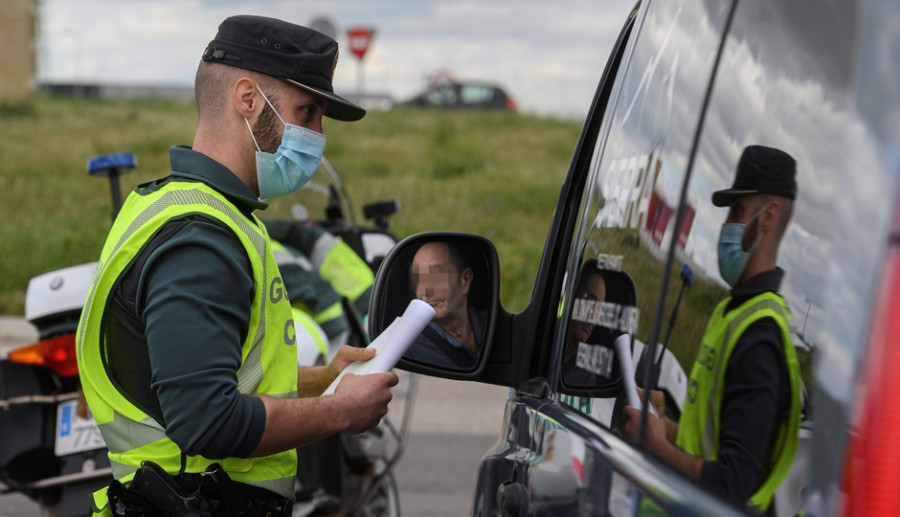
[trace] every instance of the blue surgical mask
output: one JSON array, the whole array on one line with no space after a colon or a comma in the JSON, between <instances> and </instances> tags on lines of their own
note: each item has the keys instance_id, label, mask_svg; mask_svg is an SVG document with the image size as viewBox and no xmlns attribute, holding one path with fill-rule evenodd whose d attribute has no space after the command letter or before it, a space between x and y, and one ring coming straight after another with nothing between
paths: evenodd
<instances>
[{"instance_id":1,"label":"blue surgical mask","mask_svg":"<svg viewBox=\"0 0 900 517\"><path fill-rule=\"evenodd\" d=\"M720 274L725 282L734 289L742 274L753 250L761 238L760 234L749 251L743 251L742 242L746 226L758 217L766 207L762 208L746 223L723 223L718 241L718 262Z\"/></svg>"},{"instance_id":2,"label":"blue surgical mask","mask_svg":"<svg viewBox=\"0 0 900 517\"><path fill-rule=\"evenodd\" d=\"M304 186L314 174L318 168L325 148L326 138L324 134L297 125L285 123L263 92L258 90L284 126L284 130L281 144L274 154L261 151L256 140L249 121L244 117L258 151L256 153L257 177L260 197L266 199L287 195L295 192Z\"/></svg>"}]
</instances>

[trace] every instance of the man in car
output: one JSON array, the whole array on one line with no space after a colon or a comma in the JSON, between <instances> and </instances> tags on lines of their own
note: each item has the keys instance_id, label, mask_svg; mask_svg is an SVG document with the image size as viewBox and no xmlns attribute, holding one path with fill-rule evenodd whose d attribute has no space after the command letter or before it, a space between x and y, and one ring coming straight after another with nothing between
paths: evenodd
<instances>
[{"instance_id":1,"label":"man in car","mask_svg":"<svg viewBox=\"0 0 900 517\"><path fill-rule=\"evenodd\" d=\"M290 194L300 188L317 169L324 147L322 116L349 121L361 119L365 111L333 93L332 79L338 51L336 42L318 32L276 19L256 16L234 16L225 20L203 54L194 82L199 118L192 147L171 147L171 175L140 186L128 197L108 237L78 329L79 371L87 400L107 444L115 482L93 495L94 514L211 514L217 507L229 515L289 515L297 466L295 448L340 431L359 433L375 426L385 414L397 376L391 373L344 377L334 396L318 397L349 362L370 359L372 352L347 347L327 366L297 370L296 337L291 309L266 230L253 211L267 208L264 199ZM168 506L185 498L190 508Z\"/></svg>"},{"instance_id":2,"label":"man in car","mask_svg":"<svg viewBox=\"0 0 900 517\"><path fill-rule=\"evenodd\" d=\"M789 332L790 318L786 304L777 291L784 273L776 264L779 245L790 219L797 192L795 159L779 149L755 145L746 148L739 161L733 187L713 193L712 204L730 209L721 231L718 248L719 269L723 279L731 288L731 296L720 303L710 318L689 381L686 404L678 425L649 415L644 446L665 461L717 494L756 513L772 512L772 496L789 470L796 451L800 421L801 395L799 368ZM636 439L641 411L627 406L623 414L625 433Z\"/></svg>"},{"instance_id":3,"label":"man in car","mask_svg":"<svg viewBox=\"0 0 900 517\"><path fill-rule=\"evenodd\" d=\"M407 350L405 357L429 363L454 367L463 369L472 367L477 361L479 348L483 342L486 329L486 312L469 306L468 297L474 277L474 270L467 265L468 261L464 253L449 242L429 242L420 247L415 254L410 267L410 286L416 298L429 304L435 311L435 316L420 336Z\"/></svg>"}]
</instances>

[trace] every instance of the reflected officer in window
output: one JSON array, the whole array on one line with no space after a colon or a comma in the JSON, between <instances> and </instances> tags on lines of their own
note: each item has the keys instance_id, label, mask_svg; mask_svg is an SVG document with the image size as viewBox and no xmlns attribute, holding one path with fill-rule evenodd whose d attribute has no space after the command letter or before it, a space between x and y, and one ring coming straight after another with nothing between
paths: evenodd
<instances>
[{"instance_id":1,"label":"reflected officer in window","mask_svg":"<svg viewBox=\"0 0 900 517\"><path fill-rule=\"evenodd\" d=\"M797 190L795 160L782 150L757 145L747 147L741 155L732 188L715 192L712 197L714 206L730 208L717 245L720 275L731 288L731 295L717 306L708 323L690 376L685 407L678 424L649 415L645 445L651 452L717 494L756 513L771 513L773 494L788 473L796 452L801 412L801 393L799 368L789 332L790 318L785 301L777 292L785 271L776 266L778 248L789 222ZM637 435L641 411L626 406L623 416L626 432L633 440ZM676 443L667 441L667 431Z\"/></svg>"},{"instance_id":2,"label":"reflected officer in window","mask_svg":"<svg viewBox=\"0 0 900 517\"><path fill-rule=\"evenodd\" d=\"M410 267L410 286L416 298L424 301L434 308L436 314L433 320L408 350L404 357L429 363L465 369L471 368L476 364L479 350L483 342L486 326L487 312L468 305L468 296L475 276L474 271L468 264L466 255L451 243L443 242L425 243L416 253Z\"/></svg>"}]
</instances>

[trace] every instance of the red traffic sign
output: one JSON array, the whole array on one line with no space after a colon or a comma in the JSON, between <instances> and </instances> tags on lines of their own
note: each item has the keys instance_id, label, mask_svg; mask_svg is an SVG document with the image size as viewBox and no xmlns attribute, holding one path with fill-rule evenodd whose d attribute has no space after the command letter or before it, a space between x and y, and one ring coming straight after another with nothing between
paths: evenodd
<instances>
[{"instance_id":1,"label":"red traffic sign","mask_svg":"<svg viewBox=\"0 0 900 517\"><path fill-rule=\"evenodd\" d=\"M361 60L367 51L374 36L375 32L374 28L359 27L348 29L348 36L350 51Z\"/></svg>"}]
</instances>

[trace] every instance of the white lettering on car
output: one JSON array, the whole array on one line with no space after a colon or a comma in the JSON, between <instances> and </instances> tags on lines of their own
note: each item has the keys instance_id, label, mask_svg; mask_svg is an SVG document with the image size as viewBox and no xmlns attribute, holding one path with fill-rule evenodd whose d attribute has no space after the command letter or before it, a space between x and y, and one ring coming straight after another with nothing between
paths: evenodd
<instances>
[{"instance_id":1,"label":"white lettering on car","mask_svg":"<svg viewBox=\"0 0 900 517\"><path fill-rule=\"evenodd\" d=\"M602 253L598 253L597 256L598 261L605 264L610 267L621 269L624 259L624 255L619 255Z\"/></svg>"},{"instance_id":2,"label":"white lettering on car","mask_svg":"<svg viewBox=\"0 0 900 517\"><path fill-rule=\"evenodd\" d=\"M625 306L611 302L583 299L575 299L571 319L585 323L589 323L625 333L634 334L637 329L639 314L639 308L631 306Z\"/></svg>"},{"instance_id":3,"label":"white lettering on car","mask_svg":"<svg viewBox=\"0 0 900 517\"><path fill-rule=\"evenodd\" d=\"M658 150L653 155L645 154L639 156L614 160L610 163L601 187L602 193L605 203L593 222L594 228L609 227L638 229L644 225L649 212L651 200L661 167Z\"/></svg>"},{"instance_id":4,"label":"white lettering on car","mask_svg":"<svg viewBox=\"0 0 900 517\"><path fill-rule=\"evenodd\" d=\"M610 377L614 361L614 353L613 349L603 346L598 346L585 343L579 343L576 358L576 366L592 373L606 378Z\"/></svg>"}]
</instances>

